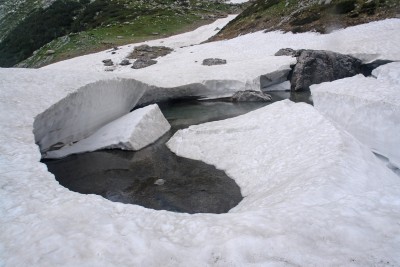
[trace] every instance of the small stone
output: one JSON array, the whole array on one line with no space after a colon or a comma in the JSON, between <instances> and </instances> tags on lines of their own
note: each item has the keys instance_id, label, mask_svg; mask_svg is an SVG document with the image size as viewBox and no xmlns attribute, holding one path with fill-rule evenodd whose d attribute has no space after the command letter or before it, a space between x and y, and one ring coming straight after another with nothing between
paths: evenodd
<instances>
[{"instance_id":1,"label":"small stone","mask_svg":"<svg viewBox=\"0 0 400 267\"><path fill-rule=\"evenodd\" d=\"M112 60L111 59L107 59L102 61L104 64L104 66L113 66L114 64Z\"/></svg>"},{"instance_id":2,"label":"small stone","mask_svg":"<svg viewBox=\"0 0 400 267\"><path fill-rule=\"evenodd\" d=\"M215 65L220 65L227 64L227 61L223 59L215 58L206 58L208 59L204 59L202 65L210 66Z\"/></svg>"},{"instance_id":3,"label":"small stone","mask_svg":"<svg viewBox=\"0 0 400 267\"><path fill-rule=\"evenodd\" d=\"M164 185L165 184L165 180L163 179L158 179L153 183L156 185L161 186L159 185Z\"/></svg>"},{"instance_id":4,"label":"small stone","mask_svg":"<svg viewBox=\"0 0 400 267\"><path fill-rule=\"evenodd\" d=\"M128 59L124 59L118 64L124 66L131 64Z\"/></svg>"},{"instance_id":5,"label":"small stone","mask_svg":"<svg viewBox=\"0 0 400 267\"><path fill-rule=\"evenodd\" d=\"M292 56L292 57L296 55L296 50L289 48L284 48L280 49L277 53L276 51L275 56Z\"/></svg>"}]
</instances>

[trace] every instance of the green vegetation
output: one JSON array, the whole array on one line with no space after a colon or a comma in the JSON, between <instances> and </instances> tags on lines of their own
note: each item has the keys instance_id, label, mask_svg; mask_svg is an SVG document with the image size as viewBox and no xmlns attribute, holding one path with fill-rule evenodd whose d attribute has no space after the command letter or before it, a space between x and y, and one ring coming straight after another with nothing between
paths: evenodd
<instances>
[{"instance_id":1,"label":"green vegetation","mask_svg":"<svg viewBox=\"0 0 400 267\"><path fill-rule=\"evenodd\" d=\"M57 1L47 9L42 11L41 10L34 12L25 20L9 33L7 37L0 43L0 66L10 67L31 55L33 51L39 48L43 45L57 37L61 36L69 32L73 21L73 17L82 6L78 2L72 1Z\"/></svg>"},{"instance_id":2,"label":"green vegetation","mask_svg":"<svg viewBox=\"0 0 400 267\"><path fill-rule=\"evenodd\" d=\"M193 0L189 2L168 0L147 1L131 0L96 0L92 2L85 0L57 0L49 7L45 9L40 9L34 12L8 34L0 44L0 66L7 67L17 65L27 67L37 67L64 59L97 51L124 44L138 42L162 36L166 36L185 31L188 28L208 22L207 18L223 16L232 11L233 6L220 3ZM51 54L46 51L53 50Z\"/></svg>"}]
</instances>

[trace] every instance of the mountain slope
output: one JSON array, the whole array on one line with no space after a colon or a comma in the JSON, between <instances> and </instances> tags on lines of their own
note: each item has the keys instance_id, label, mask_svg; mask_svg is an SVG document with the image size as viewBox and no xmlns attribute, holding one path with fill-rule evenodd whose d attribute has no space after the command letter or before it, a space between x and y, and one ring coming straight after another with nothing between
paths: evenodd
<instances>
[{"instance_id":1,"label":"mountain slope","mask_svg":"<svg viewBox=\"0 0 400 267\"><path fill-rule=\"evenodd\" d=\"M399 16L400 12L400 4L398 0L304 0L300 1L288 0L258 0L254 2L215 36L211 40L229 39L244 34L261 30L271 31L278 30L297 32L314 31L326 33L338 28L346 27L383 19Z\"/></svg>"},{"instance_id":2,"label":"mountain slope","mask_svg":"<svg viewBox=\"0 0 400 267\"><path fill-rule=\"evenodd\" d=\"M32 4L31 0L27 0L17 6L20 10L22 6L31 11L29 15L24 17L14 28L8 27L8 32L0 44L0 67L11 67L31 56L35 50L54 40L46 49L36 53L34 58L24 64L28 67L36 67L60 60L124 44L141 41L160 35L170 35L181 31L191 25L203 24L212 19L224 16L236 9L236 6L227 4L217 1L182 0L178 1L170 0L152 0L148 1L136 0L122 0L118 1L104 0L56 0L52 2L43 2ZM11 10L9 5L5 7L1 10Z\"/></svg>"}]
</instances>

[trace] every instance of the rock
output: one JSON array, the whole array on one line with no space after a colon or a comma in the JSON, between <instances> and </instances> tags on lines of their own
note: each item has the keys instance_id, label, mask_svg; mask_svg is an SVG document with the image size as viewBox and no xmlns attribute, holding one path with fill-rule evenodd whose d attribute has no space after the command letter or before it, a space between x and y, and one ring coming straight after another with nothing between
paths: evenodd
<instances>
[{"instance_id":1,"label":"rock","mask_svg":"<svg viewBox=\"0 0 400 267\"><path fill-rule=\"evenodd\" d=\"M156 185L164 185L165 184L165 180L163 179L158 179L153 183Z\"/></svg>"},{"instance_id":2,"label":"rock","mask_svg":"<svg viewBox=\"0 0 400 267\"><path fill-rule=\"evenodd\" d=\"M277 53L276 51L275 56L295 56L296 54L296 50L289 48L284 48L280 49Z\"/></svg>"},{"instance_id":3,"label":"rock","mask_svg":"<svg viewBox=\"0 0 400 267\"><path fill-rule=\"evenodd\" d=\"M155 59L155 58L164 56L172 52L173 50L174 49L168 47L162 46L151 46L144 44L145 45L136 46L132 52L128 57L129 58L137 59L142 58L150 58Z\"/></svg>"},{"instance_id":4,"label":"rock","mask_svg":"<svg viewBox=\"0 0 400 267\"><path fill-rule=\"evenodd\" d=\"M246 91L239 91L234 94L231 98L232 101L235 102L267 102L272 100L270 99L272 99L270 95L260 91L244 90Z\"/></svg>"},{"instance_id":5,"label":"rock","mask_svg":"<svg viewBox=\"0 0 400 267\"><path fill-rule=\"evenodd\" d=\"M295 65L291 79L291 90L304 90L309 89L309 86L313 84L317 84L353 76L360 72L361 65L362 61L349 55L345 55L329 51L315 50L301 50L296 52L298 53L297 64Z\"/></svg>"},{"instance_id":6,"label":"rock","mask_svg":"<svg viewBox=\"0 0 400 267\"><path fill-rule=\"evenodd\" d=\"M153 65L157 63L158 62L152 59L146 58L138 58L133 64L131 68L135 69L139 69L147 67Z\"/></svg>"},{"instance_id":7,"label":"rock","mask_svg":"<svg viewBox=\"0 0 400 267\"><path fill-rule=\"evenodd\" d=\"M124 66L131 64L128 59L124 59L118 64Z\"/></svg>"},{"instance_id":8,"label":"rock","mask_svg":"<svg viewBox=\"0 0 400 267\"><path fill-rule=\"evenodd\" d=\"M55 54L55 50L47 50L45 53L45 55L51 55Z\"/></svg>"},{"instance_id":9,"label":"rock","mask_svg":"<svg viewBox=\"0 0 400 267\"><path fill-rule=\"evenodd\" d=\"M114 64L112 60L110 59L106 59L102 61L104 64L104 66L113 66Z\"/></svg>"},{"instance_id":10,"label":"rock","mask_svg":"<svg viewBox=\"0 0 400 267\"><path fill-rule=\"evenodd\" d=\"M104 70L107 72L111 72L115 70L117 68L114 66L106 66Z\"/></svg>"},{"instance_id":11,"label":"rock","mask_svg":"<svg viewBox=\"0 0 400 267\"><path fill-rule=\"evenodd\" d=\"M208 59L204 59L202 65L210 66L215 65L220 65L227 64L227 61L223 59L215 58L206 58Z\"/></svg>"},{"instance_id":12,"label":"rock","mask_svg":"<svg viewBox=\"0 0 400 267\"><path fill-rule=\"evenodd\" d=\"M117 39L123 39L123 36L117 36Z\"/></svg>"}]
</instances>

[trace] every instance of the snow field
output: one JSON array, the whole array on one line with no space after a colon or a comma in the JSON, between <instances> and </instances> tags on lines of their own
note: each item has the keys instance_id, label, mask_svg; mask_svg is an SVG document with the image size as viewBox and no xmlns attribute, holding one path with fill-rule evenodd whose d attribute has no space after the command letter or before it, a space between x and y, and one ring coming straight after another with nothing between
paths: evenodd
<instances>
[{"instance_id":1,"label":"snow field","mask_svg":"<svg viewBox=\"0 0 400 267\"><path fill-rule=\"evenodd\" d=\"M147 43L154 45L171 44L177 51L160 59L158 64L137 72L127 68L117 67L113 74L105 73L101 61L106 58L123 59L133 47L124 47L115 55L103 52L58 63L39 70L0 69L0 199L0 266L291 266L400 266L400 199L400 184L398 178L363 145L339 126L308 105L282 101L236 118L194 126L176 133L167 145L177 154L210 163L223 170L240 185L244 200L227 214L180 214L111 202L99 196L78 194L61 187L40 161L41 155L35 141L40 141L43 150L59 142L66 144L85 137L107 123L127 113L130 105L151 102L152 95L157 99L165 99L170 94L200 93L215 88L234 86L260 86L261 76L287 68L295 59L288 57L272 57L282 47L328 49L338 52L356 54L366 61L378 58L395 60L400 58L398 46L400 19L392 19L337 31L323 36L315 33L295 34L275 32L266 34L260 32L221 42L190 46L193 33ZM227 65L207 67L199 65L205 57L219 57L229 60ZM220 21L202 29L204 37L212 34ZM378 78L397 71L381 71L373 72ZM59 124L60 120L70 124L65 129ZM366 81L357 75L354 80ZM136 78L147 84L130 80ZM386 96L387 86L381 93ZM96 121L97 116L107 118Z\"/></svg>"}]
</instances>

